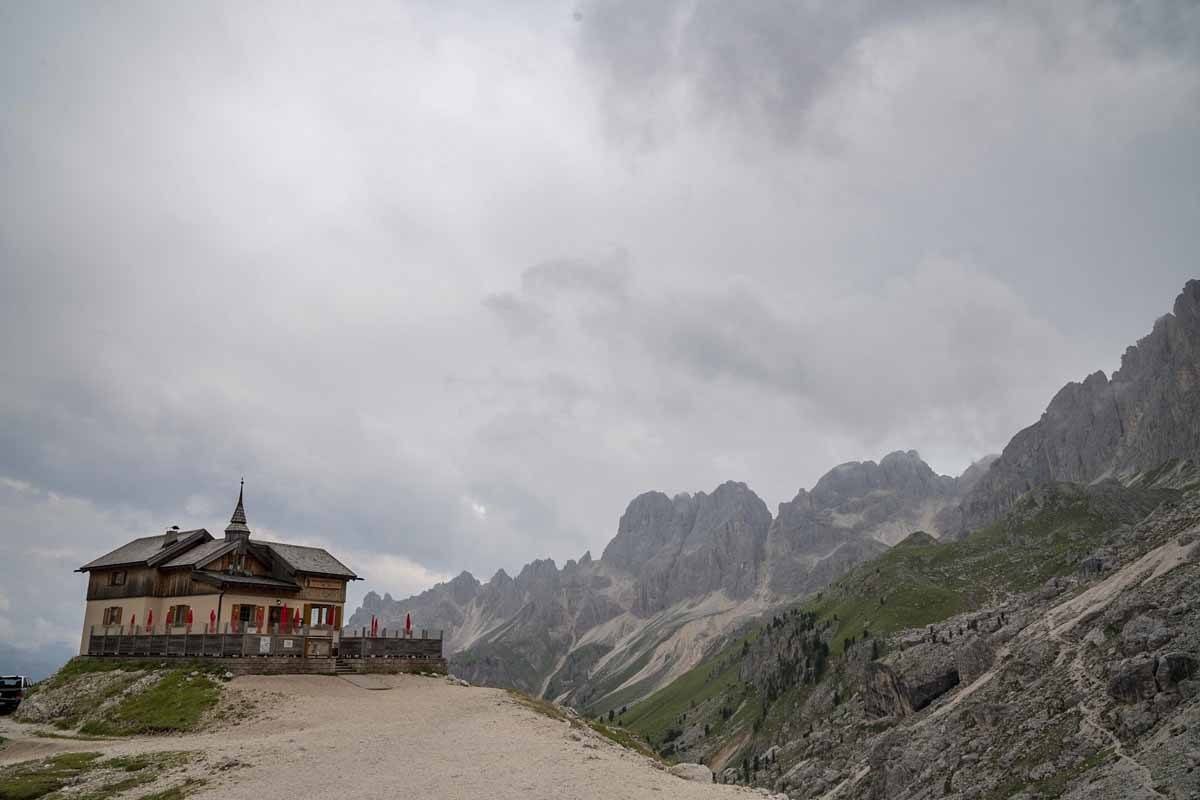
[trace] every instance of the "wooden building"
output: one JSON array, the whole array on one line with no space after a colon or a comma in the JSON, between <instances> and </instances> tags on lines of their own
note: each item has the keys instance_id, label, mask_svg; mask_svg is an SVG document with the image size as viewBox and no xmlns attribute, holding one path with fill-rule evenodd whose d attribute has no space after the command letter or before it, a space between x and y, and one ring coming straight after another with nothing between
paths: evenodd
<instances>
[{"instance_id":1,"label":"wooden building","mask_svg":"<svg viewBox=\"0 0 1200 800\"><path fill-rule=\"evenodd\" d=\"M329 635L335 648L343 618L347 582L360 579L325 549L251 539L241 490L223 539L216 539L205 529L183 531L173 528L161 535L138 538L78 568L89 576L81 653L88 653L89 635L179 633L262 633L288 631L302 625L307 636Z\"/></svg>"}]
</instances>

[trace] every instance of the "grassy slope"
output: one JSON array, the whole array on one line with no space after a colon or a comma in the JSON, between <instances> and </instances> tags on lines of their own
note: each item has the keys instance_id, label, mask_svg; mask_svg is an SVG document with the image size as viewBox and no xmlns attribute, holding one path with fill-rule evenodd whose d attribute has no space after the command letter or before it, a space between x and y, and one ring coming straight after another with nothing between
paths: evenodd
<instances>
[{"instance_id":1,"label":"grassy slope","mask_svg":"<svg viewBox=\"0 0 1200 800\"><path fill-rule=\"evenodd\" d=\"M756 631L733 641L711 658L707 659L658 692L631 707L621 716L622 724L652 742L659 742L668 728L672 727L681 716L694 707L712 700L726 697L741 690L738 655L745 640L758 636Z\"/></svg>"},{"instance_id":2,"label":"grassy slope","mask_svg":"<svg viewBox=\"0 0 1200 800\"><path fill-rule=\"evenodd\" d=\"M833 625L831 649L836 656L842 652L846 638L860 636L866 628L873 637L936 623L961 612L981 607L1003 594L1035 588L1054 576L1072 572L1081 558L1093 551L1120 520L1119 507L1131 515L1143 515L1169 494L1162 492L1126 492L1115 502L1095 502L1081 491L1064 487L1023 503L1007 519L981 530L962 541L942 543L920 533L857 568L801 607ZM652 742L660 742L664 731L692 707L704 707L713 735L712 745L702 748L706 754L716 751L723 739L754 722L761 712L752 689L738 682L738 659L728 656L738 651L742 637L671 684L627 710L624 724ZM763 733L767 738L779 719L811 689L797 686L767 711ZM738 712L726 723L713 714L713 697L739 701ZM836 657L826 675L826 680L840 681Z\"/></svg>"},{"instance_id":3,"label":"grassy slope","mask_svg":"<svg viewBox=\"0 0 1200 800\"><path fill-rule=\"evenodd\" d=\"M192 758L186 753L166 752L101 760L97 752L63 754L39 761L24 762L0 769L0 800L34 800L52 795L58 797L58 791L86 780L89 788L83 793L74 793L69 796L83 800L110 800L119 796L130 797L128 792L159 780L165 772L184 765ZM192 788L194 782L185 786ZM172 790L183 790L182 786Z\"/></svg>"},{"instance_id":4,"label":"grassy slope","mask_svg":"<svg viewBox=\"0 0 1200 800\"><path fill-rule=\"evenodd\" d=\"M220 696L220 687L213 679L203 673L193 676L183 669L170 670L158 683L145 691L124 699L105 718L86 721L80 728L80 732L87 735L130 735L177 732L195 730L206 712L216 704Z\"/></svg>"},{"instance_id":5,"label":"grassy slope","mask_svg":"<svg viewBox=\"0 0 1200 800\"><path fill-rule=\"evenodd\" d=\"M190 662L164 662L160 660L123 660L74 659L53 676L37 685L33 692L71 692L73 683L95 673L122 673L121 678L108 685L100 696L91 697L89 708L78 710L54 722L60 728L72 728L78 725L80 733L91 736L107 736L183 732L197 729L204 716L220 698L219 682L207 667ZM96 716L94 709L107 699L118 696L147 672L163 669L164 664L170 664L161 680L143 692L126 697Z\"/></svg>"}]
</instances>

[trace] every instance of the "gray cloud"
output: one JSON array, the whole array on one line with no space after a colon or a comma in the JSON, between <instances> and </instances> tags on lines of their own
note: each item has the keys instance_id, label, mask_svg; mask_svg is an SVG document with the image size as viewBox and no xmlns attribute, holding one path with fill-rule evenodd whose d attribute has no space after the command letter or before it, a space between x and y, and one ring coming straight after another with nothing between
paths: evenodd
<instances>
[{"instance_id":1,"label":"gray cloud","mask_svg":"<svg viewBox=\"0 0 1200 800\"><path fill-rule=\"evenodd\" d=\"M238 477L246 474L251 524L265 535L328 543L380 589L398 594L465 567L485 576L547 554L560 560L603 548L627 499L646 489L693 490L742 479L775 504L839 461L916 447L940 469L953 472L1033 420L1061 383L1107 366L1169 306L1199 252L1200 31L1195 4L1084 2L1050 5L618 3L580 5L580 19L555 4L361 4L353 8L178 4L32 5L0 9L0 629L33 618L49 642L73 639L81 584L69 569L122 541L173 524L223 527Z\"/></svg>"}]
</instances>

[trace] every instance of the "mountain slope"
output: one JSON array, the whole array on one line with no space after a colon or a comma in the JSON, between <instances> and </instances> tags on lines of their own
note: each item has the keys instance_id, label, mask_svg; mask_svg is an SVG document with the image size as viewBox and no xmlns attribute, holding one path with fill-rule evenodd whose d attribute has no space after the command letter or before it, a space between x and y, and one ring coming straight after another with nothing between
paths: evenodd
<instances>
[{"instance_id":1,"label":"mountain slope","mask_svg":"<svg viewBox=\"0 0 1200 800\"><path fill-rule=\"evenodd\" d=\"M929 522L936 511L957 498L959 479L935 475L915 451L891 453L878 462L851 462L835 468L772 517L764 502L743 483L727 482L709 493L668 495L651 491L633 499L621 517L616 534L598 561L587 555L558 569L552 561L533 561L514 579L501 571L484 585L467 573L402 602L370 593L350 621L351 627L367 625L374 614L388 627L397 627L410 611L417 626L444 629L453 670L472 682L513 687L583 707L621 699L626 704L673 680L709 653L731 630L770 607L818 589L865 559L887 550L885 542Z\"/></svg>"},{"instance_id":2,"label":"mountain slope","mask_svg":"<svg viewBox=\"0 0 1200 800\"><path fill-rule=\"evenodd\" d=\"M676 682L623 712L621 721L671 756L708 763L729 781L749 782L799 798L819 797L842 783L841 797L902 797L932 796L1009 797L1026 788L1052 797L1100 783L1115 797L1171 787L1163 796L1186 797L1200 788L1200 780L1184 772L1186 751L1200 743L1195 727L1200 707L1200 549L1200 491L1129 488L1110 481L1102 485L1054 484L1023 497L1003 519L961 541L941 543L921 533L856 569L802 607L770 616Z\"/></svg>"},{"instance_id":3,"label":"mountain slope","mask_svg":"<svg viewBox=\"0 0 1200 800\"><path fill-rule=\"evenodd\" d=\"M997 460L957 507L943 511L937 520L939 528L958 535L996 519L1024 493L1037 486L1056 481L1087 483L1107 477L1125 480L1174 459L1193 459L1200 455L1200 325L1200 280L1189 281L1174 303L1173 312L1157 320L1150 333L1124 352L1120 368L1109 378L1102 372L1095 372L1080 383L1070 382L1056 394L1039 421L1016 434Z\"/></svg>"}]
</instances>

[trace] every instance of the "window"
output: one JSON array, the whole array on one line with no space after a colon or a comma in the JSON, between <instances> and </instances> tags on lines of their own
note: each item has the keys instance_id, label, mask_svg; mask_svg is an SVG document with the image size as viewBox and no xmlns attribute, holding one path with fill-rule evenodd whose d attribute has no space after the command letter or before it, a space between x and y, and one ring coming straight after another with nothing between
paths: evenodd
<instances>
[{"instance_id":1,"label":"window","mask_svg":"<svg viewBox=\"0 0 1200 800\"><path fill-rule=\"evenodd\" d=\"M114 625L120 625L122 617L122 607L109 607L104 610L103 617L103 625L107 626Z\"/></svg>"},{"instance_id":2,"label":"window","mask_svg":"<svg viewBox=\"0 0 1200 800\"><path fill-rule=\"evenodd\" d=\"M310 610L308 616L309 624L316 626L334 626L336 622L336 607L331 605L317 605L315 604L310 606Z\"/></svg>"},{"instance_id":3,"label":"window","mask_svg":"<svg viewBox=\"0 0 1200 800\"><path fill-rule=\"evenodd\" d=\"M126 582L126 571L122 570L117 571L113 571L109 573L109 586L123 586Z\"/></svg>"},{"instance_id":4,"label":"window","mask_svg":"<svg viewBox=\"0 0 1200 800\"><path fill-rule=\"evenodd\" d=\"M167 614L166 624L168 627L175 626L183 626L188 624L188 615L190 611L190 607L186 605L176 605L169 608Z\"/></svg>"}]
</instances>

